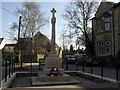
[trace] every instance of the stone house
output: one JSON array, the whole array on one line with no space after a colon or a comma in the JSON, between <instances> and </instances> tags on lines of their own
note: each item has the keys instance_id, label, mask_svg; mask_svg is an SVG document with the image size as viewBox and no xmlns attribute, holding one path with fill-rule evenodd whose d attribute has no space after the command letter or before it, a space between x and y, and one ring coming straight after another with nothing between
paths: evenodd
<instances>
[{"instance_id":1,"label":"stone house","mask_svg":"<svg viewBox=\"0 0 120 90\"><path fill-rule=\"evenodd\" d=\"M17 49L20 48L21 54L21 58L23 62L30 62L32 59L32 62L35 62L39 60L40 59L44 59L46 56L50 51L51 46L50 41L45 35L39 32L37 32L36 36L35 34L33 41L32 38L20 38L19 43L20 41L20 47L17 46ZM58 55L61 56L62 56L61 53L62 55L62 50L56 43L56 50Z\"/></svg>"},{"instance_id":2,"label":"stone house","mask_svg":"<svg viewBox=\"0 0 120 90\"><path fill-rule=\"evenodd\" d=\"M5 60L10 60L11 57L12 58L16 56L15 50L16 44L5 44L5 45L2 49L2 62L5 62ZM8 58L9 56L10 58Z\"/></svg>"},{"instance_id":3,"label":"stone house","mask_svg":"<svg viewBox=\"0 0 120 90\"><path fill-rule=\"evenodd\" d=\"M120 13L120 1L119 3L107 2L101 2L101 3L96 13L94 18L92 18L92 25L93 37L94 45L95 53L96 57L106 57L110 56L114 57L120 50L120 17L119 19Z\"/></svg>"},{"instance_id":4,"label":"stone house","mask_svg":"<svg viewBox=\"0 0 120 90\"><path fill-rule=\"evenodd\" d=\"M13 53L11 54L15 53L15 48L16 44L5 44L5 45L2 50L3 52L7 54L10 54Z\"/></svg>"},{"instance_id":5,"label":"stone house","mask_svg":"<svg viewBox=\"0 0 120 90\"><path fill-rule=\"evenodd\" d=\"M2 73L2 69L1 70L2 66L2 49L4 45L3 41L4 43L4 38L0 38L0 73ZM2 75L1 77L2 74L0 76L0 89L1 87Z\"/></svg>"}]
</instances>

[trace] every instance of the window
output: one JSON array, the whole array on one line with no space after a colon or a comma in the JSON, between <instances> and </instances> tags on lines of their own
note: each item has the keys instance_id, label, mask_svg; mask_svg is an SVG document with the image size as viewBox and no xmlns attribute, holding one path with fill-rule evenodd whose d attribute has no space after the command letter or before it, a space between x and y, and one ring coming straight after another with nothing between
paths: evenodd
<instances>
[{"instance_id":1,"label":"window","mask_svg":"<svg viewBox=\"0 0 120 90\"><path fill-rule=\"evenodd\" d=\"M106 41L105 43L106 47L106 55L110 55L110 41Z\"/></svg>"},{"instance_id":2,"label":"window","mask_svg":"<svg viewBox=\"0 0 120 90\"><path fill-rule=\"evenodd\" d=\"M102 41L101 43L102 47L104 44Z\"/></svg>"},{"instance_id":3,"label":"window","mask_svg":"<svg viewBox=\"0 0 120 90\"><path fill-rule=\"evenodd\" d=\"M110 47L106 47L106 54L109 55L110 55Z\"/></svg>"},{"instance_id":4,"label":"window","mask_svg":"<svg viewBox=\"0 0 120 90\"><path fill-rule=\"evenodd\" d=\"M109 31L110 30L109 23L109 18L104 18L104 23L105 31Z\"/></svg>"},{"instance_id":5,"label":"window","mask_svg":"<svg viewBox=\"0 0 120 90\"><path fill-rule=\"evenodd\" d=\"M103 46L104 45L103 41L101 41L101 47L100 45L101 50L100 53L101 57L103 54L103 49L104 51Z\"/></svg>"},{"instance_id":6,"label":"window","mask_svg":"<svg viewBox=\"0 0 120 90\"><path fill-rule=\"evenodd\" d=\"M96 25L97 23L97 32L100 33L98 32L103 32L102 27L102 20L97 20Z\"/></svg>"},{"instance_id":7,"label":"window","mask_svg":"<svg viewBox=\"0 0 120 90\"><path fill-rule=\"evenodd\" d=\"M96 47L97 51L97 55L99 55L100 50L99 46L100 48L99 41L97 41L97 46Z\"/></svg>"},{"instance_id":8,"label":"window","mask_svg":"<svg viewBox=\"0 0 120 90\"><path fill-rule=\"evenodd\" d=\"M106 41L105 45L106 43L106 45L110 45L110 41Z\"/></svg>"},{"instance_id":9,"label":"window","mask_svg":"<svg viewBox=\"0 0 120 90\"><path fill-rule=\"evenodd\" d=\"M105 23L105 31L109 31L109 23Z\"/></svg>"},{"instance_id":10,"label":"window","mask_svg":"<svg viewBox=\"0 0 120 90\"><path fill-rule=\"evenodd\" d=\"M109 22L109 18L104 18L104 22Z\"/></svg>"},{"instance_id":11,"label":"window","mask_svg":"<svg viewBox=\"0 0 120 90\"><path fill-rule=\"evenodd\" d=\"M97 43L97 46L99 46L99 40Z\"/></svg>"},{"instance_id":12,"label":"window","mask_svg":"<svg viewBox=\"0 0 120 90\"><path fill-rule=\"evenodd\" d=\"M105 54L104 53L104 49L105 48L101 47L101 55Z\"/></svg>"},{"instance_id":13,"label":"window","mask_svg":"<svg viewBox=\"0 0 120 90\"><path fill-rule=\"evenodd\" d=\"M100 25L99 26L100 32L103 32L103 28L101 27L103 27L103 23L101 19L100 21Z\"/></svg>"},{"instance_id":14,"label":"window","mask_svg":"<svg viewBox=\"0 0 120 90\"><path fill-rule=\"evenodd\" d=\"M102 41L98 41L97 44L97 52L98 56L103 56L104 52L104 48L103 45L104 47L104 42Z\"/></svg>"},{"instance_id":15,"label":"window","mask_svg":"<svg viewBox=\"0 0 120 90\"><path fill-rule=\"evenodd\" d=\"M98 34L100 32L99 27L100 24L98 19L96 22L97 29L96 27Z\"/></svg>"}]
</instances>

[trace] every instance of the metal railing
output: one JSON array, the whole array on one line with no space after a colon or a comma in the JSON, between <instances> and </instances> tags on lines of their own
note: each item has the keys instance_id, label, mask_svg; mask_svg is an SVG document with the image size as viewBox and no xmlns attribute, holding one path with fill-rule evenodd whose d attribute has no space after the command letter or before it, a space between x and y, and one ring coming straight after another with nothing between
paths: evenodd
<instances>
[{"instance_id":1,"label":"metal railing","mask_svg":"<svg viewBox=\"0 0 120 90\"><path fill-rule=\"evenodd\" d=\"M110 68L112 67L106 67L104 64L103 60L101 60L101 64L98 66L94 66L92 61L91 64L88 66L86 66L83 60L83 65L79 65L78 62L73 63L75 64L70 64L67 62L63 64L62 63L62 67L66 70L81 71L84 73L86 73L86 72L91 74L92 75L98 75L102 77L100 78L109 77L115 79L117 81L119 81L120 79L120 69L118 68L118 64L115 60L114 64L115 62L115 67ZM4 79L5 77L5 82L7 82L7 75L10 79L11 75L12 74L16 71L15 66L16 68L15 61L17 61L11 58L8 58L5 63L5 69L4 74L5 72L4 76L5 74ZM30 71L31 74L33 69L32 61L29 67L31 68L29 69ZM38 69L39 70L41 70L41 63L39 60Z\"/></svg>"},{"instance_id":2,"label":"metal railing","mask_svg":"<svg viewBox=\"0 0 120 90\"><path fill-rule=\"evenodd\" d=\"M98 75L102 78L107 77L105 78L110 78L116 80L118 82L120 79L120 67L119 69L117 61L114 61L114 66L110 67L111 66L106 66L107 63L106 62L105 64L103 59L101 59L101 63L98 65L93 65L93 63L91 60L91 65L90 63L87 67L85 64L83 59L83 64L81 65L82 64L79 65L77 61L74 63L67 63L69 62L64 63L64 69L68 70L77 71L82 71L83 73L87 73L86 72L91 74L92 75Z\"/></svg>"},{"instance_id":3,"label":"metal railing","mask_svg":"<svg viewBox=\"0 0 120 90\"><path fill-rule=\"evenodd\" d=\"M7 81L7 77L8 75L10 79L11 75L13 75L13 74L15 71L15 60L14 59L9 57L9 58L5 60L5 73L4 71L5 75L4 73L5 77L4 75L5 81L6 83Z\"/></svg>"}]
</instances>

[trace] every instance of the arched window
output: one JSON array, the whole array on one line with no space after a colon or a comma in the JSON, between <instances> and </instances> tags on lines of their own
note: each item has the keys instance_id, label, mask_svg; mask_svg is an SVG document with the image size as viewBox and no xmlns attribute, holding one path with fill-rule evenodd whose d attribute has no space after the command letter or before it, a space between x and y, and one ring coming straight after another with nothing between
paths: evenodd
<instances>
[{"instance_id":1,"label":"arched window","mask_svg":"<svg viewBox=\"0 0 120 90\"><path fill-rule=\"evenodd\" d=\"M106 41L105 43L106 47L106 55L110 55L111 54L110 51L111 53L110 45L110 41Z\"/></svg>"},{"instance_id":2,"label":"arched window","mask_svg":"<svg viewBox=\"0 0 120 90\"><path fill-rule=\"evenodd\" d=\"M103 45L104 47L104 42L102 41L98 41L97 44L97 52L99 56L102 56L104 53L104 49Z\"/></svg>"},{"instance_id":3,"label":"arched window","mask_svg":"<svg viewBox=\"0 0 120 90\"><path fill-rule=\"evenodd\" d=\"M106 54L109 55L110 55L110 47L106 47Z\"/></svg>"},{"instance_id":4,"label":"arched window","mask_svg":"<svg viewBox=\"0 0 120 90\"><path fill-rule=\"evenodd\" d=\"M106 41L105 45L110 45L110 41Z\"/></svg>"}]
</instances>

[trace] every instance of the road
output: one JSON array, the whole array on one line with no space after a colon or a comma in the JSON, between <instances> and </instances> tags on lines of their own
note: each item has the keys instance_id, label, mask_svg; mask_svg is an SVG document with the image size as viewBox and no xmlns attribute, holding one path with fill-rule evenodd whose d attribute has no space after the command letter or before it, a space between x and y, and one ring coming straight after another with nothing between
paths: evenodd
<instances>
[{"instance_id":1,"label":"road","mask_svg":"<svg viewBox=\"0 0 120 90\"><path fill-rule=\"evenodd\" d=\"M103 76L109 78L116 79L116 68L107 67L103 67ZM93 67L92 68L92 73L96 75L101 75L101 67L99 66L95 66ZM24 65L23 67L24 69L23 70L17 69L16 68L17 73L19 71L23 71L30 72L30 65ZM68 70L67 71L76 71L77 69L76 70L76 65L74 64L69 64L68 66ZM37 64L33 64L32 68L32 72L39 72L39 65ZM91 67L84 67L84 72L91 73ZM2 79L4 79L5 75L5 67L3 67L2 70ZM78 71L83 71L83 66L78 66ZM120 68L119 68L118 72L119 71L118 73L119 79L120 81ZM66 70L66 65L63 65L63 68ZM43 65L42 65L40 70L44 69L43 68ZM9 71L9 68L8 69Z\"/></svg>"}]
</instances>

